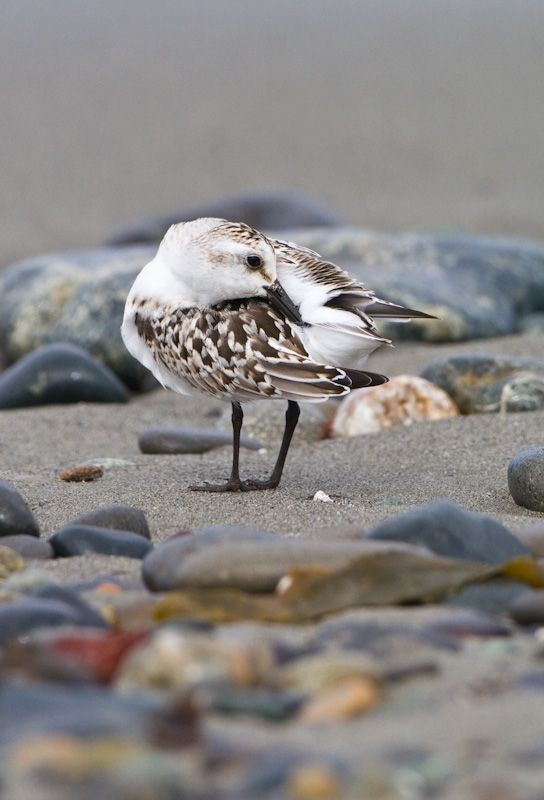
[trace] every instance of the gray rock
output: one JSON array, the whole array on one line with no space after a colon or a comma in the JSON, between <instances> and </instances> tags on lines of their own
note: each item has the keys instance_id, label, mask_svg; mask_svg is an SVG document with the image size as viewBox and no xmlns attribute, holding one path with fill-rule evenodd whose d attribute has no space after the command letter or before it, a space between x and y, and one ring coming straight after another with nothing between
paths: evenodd
<instances>
[{"instance_id":1,"label":"gray rock","mask_svg":"<svg viewBox=\"0 0 544 800\"><path fill-rule=\"evenodd\" d=\"M24 534L34 537L40 537L40 532L37 521L24 500L11 484L0 478L0 537Z\"/></svg>"},{"instance_id":2,"label":"gray rock","mask_svg":"<svg viewBox=\"0 0 544 800\"><path fill-rule=\"evenodd\" d=\"M148 429L142 432L137 440L141 451L147 454L194 454L203 453L221 446L232 445L232 430L219 430L212 428L164 426ZM259 450L263 445L249 437L242 435L240 441L241 446L254 450Z\"/></svg>"},{"instance_id":3,"label":"gray rock","mask_svg":"<svg viewBox=\"0 0 544 800\"><path fill-rule=\"evenodd\" d=\"M260 441L266 446L278 446L282 440L285 424L286 401L277 401L272 403L256 403L244 405L243 431L253 439ZM307 444L319 441L324 438L323 429L325 419L320 408L313 404L301 403L301 412L293 440L294 445ZM231 430L231 413L230 408L226 408L217 421L218 428L225 431Z\"/></svg>"},{"instance_id":4,"label":"gray rock","mask_svg":"<svg viewBox=\"0 0 544 800\"><path fill-rule=\"evenodd\" d=\"M0 409L16 408L42 405L81 402L128 402L129 394L125 386L113 372L83 349L74 345L65 343L57 343L44 346L33 352L29 353L0 375Z\"/></svg>"},{"instance_id":5,"label":"gray rock","mask_svg":"<svg viewBox=\"0 0 544 800\"><path fill-rule=\"evenodd\" d=\"M200 537L201 546L193 547L199 544L199 534L178 539L177 545L173 542L160 546L144 560L143 570L144 580L151 589L161 591L191 587L196 588L230 587L252 592L266 592L273 591L282 577L291 569L297 567L317 567L342 568L358 556L366 553L393 549L407 550L406 546L389 543L361 541L329 541L275 536L231 535Z\"/></svg>"},{"instance_id":6,"label":"gray rock","mask_svg":"<svg viewBox=\"0 0 544 800\"><path fill-rule=\"evenodd\" d=\"M508 466L508 487L515 502L519 505L534 511L544 511L544 445L520 452L510 462Z\"/></svg>"},{"instance_id":7,"label":"gray rock","mask_svg":"<svg viewBox=\"0 0 544 800\"><path fill-rule=\"evenodd\" d=\"M33 535L23 534L3 536L0 541L2 546L7 546L26 559L46 560L53 557L53 549L49 542L38 538Z\"/></svg>"},{"instance_id":8,"label":"gray rock","mask_svg":"<svg viewBox=\"0 0 544 800\"><path fill-rule=\"evenodd\" d=\"M454 341L503 335L518 331L520 317L530 313L544 310L544 246L528 241L496 237L460 236L388 235L357 228L342 228L331 230L288 231L284 237L315 250L325 258L341 265L382 297L439 316L439 321L415 320L405 325L381 322L380 331L394 339L419 339L427 341Z\"/></svg>"},{"instance_id":9,"label":"gray rock","mask_svg":"<svg viewBox=\"0 0 544 800\"><path fill-rule=\"evenodd\" d=\"M15 264L0 275L0 357L10 364L40 346L54 342L68 342L80 346L105 364L133 389L157 385L150 380L148 371L128 353L121 339L120 329L126 297L137 274L156 252L156 248L137 247L122 249L114 248L44 255Z\"/></svg>"},{"instance_id":10,"label":"gray rock","mask_svg":"<svg viewBox=\"0 0 544 800\"><path fill-rule=\"evenodd\" d=\"M142 221L114 233L107 244L117 246L150 243L159 243L170 225L182 221L188 221L202 217L217 217L236 222L243 222L259 230L281 230L303 227L331 227L340 225L340 219L328 208L317 200L291 192L275 191L262 191L227 197L201 205L185 209L176 214Z\"/></svg>"},{"instance_id":11,"label":"gray rock","mask_svg":"<svg viewBox=\"0 0 544 800\"><path fill-rule=\"evenodd\" d=\"M451 605L469 608L488 613L507 613L518 598L527 592L527 584L512 580L498 578L481 584L474 584L464 587L456 594L449 597L446 602Z\"/></svg>"},{"instance_id":12,"label":"gray rock","mask_svg":"<svg viewBox=\"0 0 544 800\"><path fill-rule=\"evenodd\" d=\"M512 412L536 410L544 407L544 361L538 359L501 355L492 355L475 353L438 359L434 360L422 371L421 376L438 386L450 395L462 413Z\"/></svg>"},{"instance_id":13,"label":"gray rock","mask_svg":"<svg viewBox=\"0 0 544 800\"><path fill-rule=\"evenodd\" d=\"M133 507L122 505L112 505L104 507L98 508L85 513L70 521L69 525L90 525L108 529L129 531L140 535L149 540L151 537L148 523L144 512L139 509Z\"/></svg>"},{"instance_id":14,"label":"gray rock","mask_svg":"<svg viewBox=\"0 0 544 800\"><path fill-rule=\"evenodd\" d=\"M145 537L133 532L121 530L114 530L86 524L78 524L70 523L56 531L48 540L52 546L56 557L66 557L84 555L88 553L100 553L106 555L124 556L132 558L142 558L154 547Z\"/></svg>"},{"instance_id":15,"label":"gray rock","mask_svg":"<svg viewBox=\"0 0 544 800\"><path fill-rule=\"evenodd\" d=\"M544 558L544 519L525 526L515 532L516 537L522 541L528 548L533 556L537 558Z\"/></svg>"},{"instance_id":16,"label":"gray rock","mask_svg":"<svg viewBox=\"0 0 544 800\"><path fill-rule=\"evenodd\" d=\"M446 499L438 499L395 516L381 523L364 535L364 539L374 539L392 541L401 541L423 546L440 555L486 563L499 564L519 555L529 555L529 550L504 526L490 517L465 510L456 504Z\"/></svg>"},{"instance_id":17,"label":"gray rock","mask_svg":"<svg viewBox=\"0 0 544 800\"><path fill-rule=\"evenodd\" d=\"M519 331L523 333L532 333L536 334L544 332L544 311L541 311L528 314L521 317L519 321Z\"/></svg>"}]
</instances>

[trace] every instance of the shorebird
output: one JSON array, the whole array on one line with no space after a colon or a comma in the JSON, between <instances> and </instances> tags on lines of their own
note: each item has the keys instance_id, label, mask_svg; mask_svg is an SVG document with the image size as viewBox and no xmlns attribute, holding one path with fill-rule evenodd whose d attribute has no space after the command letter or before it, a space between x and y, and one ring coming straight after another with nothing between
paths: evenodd
<instances>
[{"instance_id":1,"label":"shorebird","mask_svg":"<svg viewBox=\"0 0 544 800\"><path fill-rule=\"evenodd\" d=\"M289 242L269 238L245 224L214 218L203 218L170 226L154 258L139 273L127 298L122 328L123 341L131 354L149 369L164 387L186 395L198 392L232 402L233 452L231 476L225 483L190 486L195 491L221 492L272 489L279 485L287 454L300 412L298 402L321 402L347 394L351 389L381 384L388 380L385 376L362 369L367 356L378 347L392 343L378 334L373 318L382 317L404 320L414 317L433 318L427 314L377 298L340 267L322 260L317 253ZM239 479L240 434L243 420L242 402L258 400L284 399L288 401L283 438L275 466L268 480Z\"/></svg>"}]
</instances>

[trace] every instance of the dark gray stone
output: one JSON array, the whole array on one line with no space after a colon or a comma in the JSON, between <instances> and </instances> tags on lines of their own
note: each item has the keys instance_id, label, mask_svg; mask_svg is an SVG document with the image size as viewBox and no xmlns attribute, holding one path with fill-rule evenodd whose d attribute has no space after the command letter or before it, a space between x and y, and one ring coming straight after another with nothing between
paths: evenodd
<instances>
[{"instance_id":1,"label":"dark gray stone","mask_svg":"<svg viewBox=\"0 0 544 800\"><path fill-rule=\"evenodd\" d=\"M501 355L492 355L475 353L433 360L420 375L447 392L460 409L461 413L512 412L537 410L544 407L544 361L536 359Z\"/></svg>"},{"instance_id":2,"label":"dark gray stone","mask_svg":"<svg viewBox=\"0 0 544 800\"><path fill-rule=\"evenodd\" d=\"M84 555L88 553L100 553L106 555L124 556L135 558L143 558L153 547L151 543L140 534L122 530L115 530L88 525L70 523L54 533L48 540L52 545L56 557L66 557Z\"/></svg>"},{"instance_id":3,"label":"dark gray stone","mask_svg":"<svg viewBox=\"0 0 544 800\"><path fill-rule=\"evenodd\" d=\"M138 272L155 254L157 248L105 248L94 250L43 255L15 264L0 275L0 357L9 364L41 346L55 342L68 342L80 346L105 364L132 388L149 388L158 384L149 378L150 373L128 353L121 339L120 329L126 297Z\"/></svg>"},{"instance_id":4,"label":"dark gray stone","mask_svg":"<svg viewBox=\"0 0 544 800\"><path fill-rule=\"evenodd\" d=\"M535 511L544 511L544 445L520 452L510 462L508 466L508 487L515 502L519 505Z\"/></svg>"},{"instance_id":5,"label":"dark gray stone","mask_svg":"<svg viewBox=\"0 0 544 800\"><path fill-rule=\"evenodd\" d=\"M133 507L122 505L110 505L112 506L101 507L80 515L74 519L70 521L69 525L87 525L114 530L122 530L136 533L150 540L151 536L148 523L144 512L139 509Z\"/></svg>"},{"instance_id":6,"label":"dark gray stone","mask_svg":"<svg viewBox=\"0 0 544 800\"><path fill-rule=\"evenodd\" d=\"M80 625L102 628L107 628L109 627L103 616L82 599L78 592L67 586L63 586L53 583L39 587L33 592L32 597L52 601L62 602L79 614L77 624Z\"/></svg>"},{"instance_id":7,"label":"dark gray stone","mask_svg":"<svg viewBox=\"0 0 544 800\"><path fill-rule=\"evenodd\" d=\"M224 431L212 428L164 426L148 429L142 432L137 440L141 451L147 454L194 454L203 453L218 447L232 444L232 430ZM249 437L242 435L240 441L241 446L254 450L259 450L263 445Z\"/></svg>"},{"instance_id":8,"label":"dark gray stone","mask_svg":"<svg viewBox=\"0 0 544 800\"><path fill-rule=\"evenodd\" d=\"M365 534L363 538L400 541L427 547L434 552L443 556L493 564L499 564L519 555L529 555L529 549L504 526L490 517L465 510L456 504L446 499L438 499L393 517L378 525Z\"/></svg>"},{"instance_id":9,"label":"dark gray stone","mask_svg":"<svg viewBox=\"0 0 544 800\"><path fill-rule=\"evenodd\" d=\"M0 537L9 536L14 536L23 534L35 537L40 537L40 532L37 521L24 500L11 484L0 478Z\"/></svg>"},{"instance_id":10,"label":"dark gray stone","mask_svg":"<svg viewBox=\"0 0 544 800\"><path fill-rule=\"evenodd\" d=\"M3 536L0 541L1 545L9 547L25 559L30 559L45 560L53 557L53 549L49 542L38 538L34 535L23 534Z\"/></svg>"},{"instance_id":11,"label":"dark gray stone","mask_svg":"<svg viewBox=\"0 0 544 800\"><path fill-rule=\"evenodd\" d=\"M292 228L321 227L331 227L340 225L340 219L322 203L312 198L290 192L276 191L262 191L222 198L205 204L182 210L178 213L167 216L141 221L119 231L109 239L108 244L118 246L153 243L160 242L170 225L183 221L188 221L203 217L216 217L235 222L243 222L261 231L281 231Z\"/></svg>"},{"instance_id":12,"label":"dark gray stone","mask_svg":"<svg viewBox=\"0 0 544 800\"><path fill-rule=\"evenodd\" d=\"M129 394L124 385L114 373L84 350L72 344L57 343L44 346L22 358L0 376L0 408L4 409L80 402L128 402Z\"/></svg>"},{"instance_id":13,"label":"dark gray stone","mask_svg":"<svg viewBox=\"0 0 544 800\"><path fill-rule=\"evenodd\" d=\"M0 645L14 638L37 628L46 627L55 627L60 625L93 626L106 627L105 620L98 621L93 617L94 621L90 621L86 612L61 598L32 595L0 604Z\"/></svg>"},{"instance_id":14,"label":"dark gray stone","mask_svg":"<svg viewBox=\"0 0 544 800\"><path fill-rule=\"evenodd\" d=\"M498 578L479 584L473 584L463 587L458 593L447 598L446 602L450 605L473 609L491 614L505 613L509 611L516 599L527 592L527 584L512 580Z\"/></svg>"},{"instance_id":15,"label":"dark gray stone","mask_svg":"<svg viewBox=\"0 0 544 800\"><path fill-rule=\"evenodd\" d=\"M523 316L519 319L519 331L522 333L529 333L538 334L544 332L544 311L531 313Z\"/></svg>"},{"instance_id":16,"label":"dark gray stone","mask_svg":"<svg viewBox=\"0 0 544 800\"><path fill-rule=\"evenodd\" d=\"M278 535L267 532L225 525L205 528L193 533L175 536L158 546L144 558L142 566L142 576L148 588L154 591L162 591L178 587L177 571L183 560L192 554L217 545L231 542L248 541L277 541Z\"/></svg>"}]
</instances>

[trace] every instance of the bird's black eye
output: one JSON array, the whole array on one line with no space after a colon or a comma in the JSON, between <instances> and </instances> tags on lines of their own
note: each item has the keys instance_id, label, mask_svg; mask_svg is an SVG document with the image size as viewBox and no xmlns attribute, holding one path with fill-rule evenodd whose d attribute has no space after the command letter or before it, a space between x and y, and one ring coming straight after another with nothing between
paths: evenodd
<instances>
[{"instance_id":1,"label":"bird's black eye","mask_svg":"<svg viewBox=\"0 0 544 800\"><path fill-rule=\"evenodd\" d=\"M262 265L262 258L257 255L249 255L246 259L246 264L250 269L255 270L259 269Z\"/></svg>"}]
</instances>

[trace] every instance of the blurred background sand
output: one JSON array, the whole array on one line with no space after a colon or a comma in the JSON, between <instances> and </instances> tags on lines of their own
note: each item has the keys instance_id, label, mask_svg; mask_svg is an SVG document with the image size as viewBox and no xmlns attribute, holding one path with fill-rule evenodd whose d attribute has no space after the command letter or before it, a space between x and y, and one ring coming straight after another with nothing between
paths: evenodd
<instances>
[{"instance_id":1,"label":"blurred background sand","mask_svg":"<svg viewBox=\"0 0 544 800\"><path fill-rule=\"evenodd\" d=\"M544 242L544 2L538 0L234 0L2 0L0 7L1 134L0 147L0 267L42 251L95 246L118 227L144 217L173 211L231 193L264 188L290 189L315 196L331 206L346 222L386 230L461 231L530 237Z\"/></svg>"}]
</instances>

